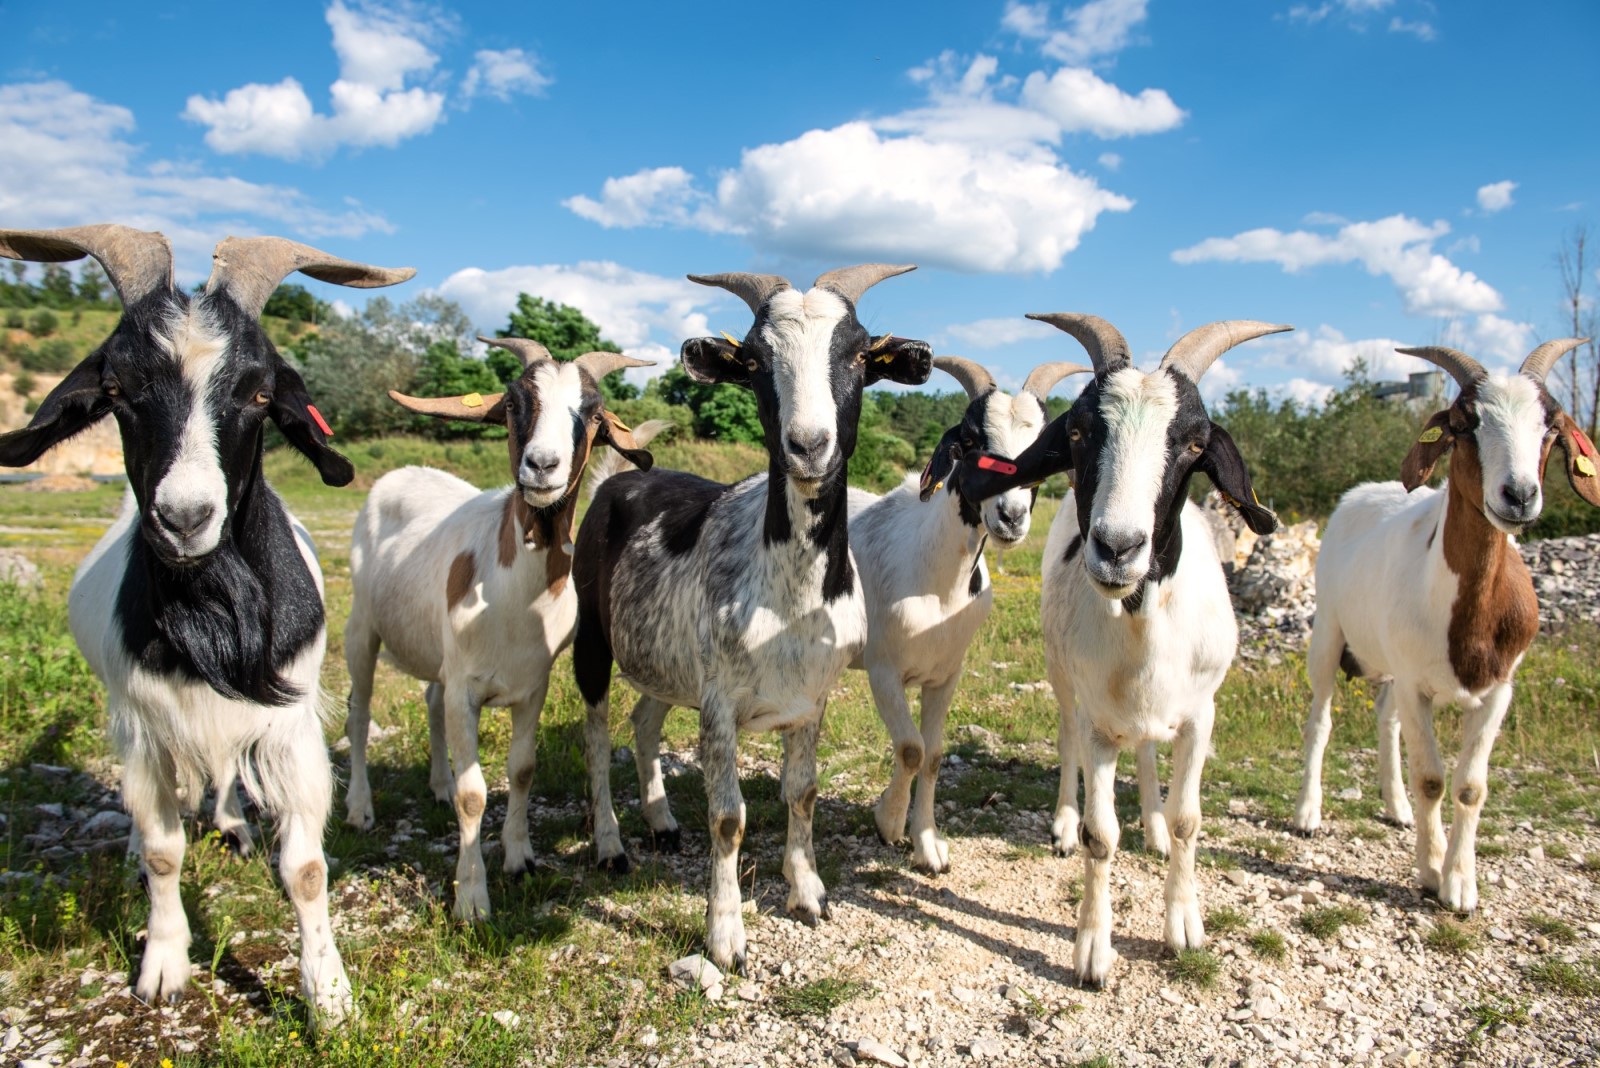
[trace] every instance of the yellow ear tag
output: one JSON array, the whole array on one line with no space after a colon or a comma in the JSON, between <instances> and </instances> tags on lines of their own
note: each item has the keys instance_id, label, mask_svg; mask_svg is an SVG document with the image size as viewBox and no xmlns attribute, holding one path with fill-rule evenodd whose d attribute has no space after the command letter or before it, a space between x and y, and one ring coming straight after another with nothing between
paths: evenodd
<instances>
[{"instance_id":1,"label":"yellow ear tag","mask_svg":"<svg viewBox=\"0 0 1600 1068\"><path fill-rule=\"evenodd\" d=\"M1443 430L1439 427L1430 427L1421 434L1418 441L1422 443L1432 443L1438 441L1443 435Z\"/></svg>"},{"instance_id":2,"label":"yellow ear tag","mask_svg":"<svg viewBox=\"0 0 1600 1068\"><path fill-rule=\"evenodd\" d=\"M475 408L483 406L483 399L480 393L474 392L461 397L460 402L464 407L471 408Z\"/></svg>"},{"instance_id":3,"label":"yellow ear tag","mask_svg":"<svg viewBox=\"0 0 1600 1068\"><path fill-rule=\"evenodd\" d=\"M1596 467L1589 457L1580 454L1574 461L1574 467L1581 475L1592 477L1596 476Z\"/></svg>"},{"instance_id":4,"label":"yellow ear tag","mask_svg":"<svg viewBox=\"0 0 1600 1068\"><path fill-rule=\"evenodd\" d=\"M736 348L740 347L742 343L726 331L719 331L725 340Z\"/></svg>"},{"instance_id":5,"label":"yellow ear tag","mask_svg":"<svg viewBox=\"0 0 1600 1068\"><path fill-rule=\"evenodd\" d=\"M895 337L892 333L886 333L877 341L871 345L869 351L876 351L884 346Z\"/></svg>"},{"instance_id":6,"label":"yellow ear tag","mask_svg":"<svg viewBox=\"0 0 1600 1068\"><path fill-rule=\"evenodd\" d=\"M631 432L632 428L627 426L624 422L613 413L607 412L606 414L609 421L614 427L625 432Z\"/></svg>"},{"instance_id":7,"label":"yellow ear tag","mask_svg":"<svg viewBox=\"0 0 1600 1068\"><path fill-rule=\"evenodd\" d=\"M1260 506L1260 502L1255 490L1252 485L1251 489L1252 501L1258 506Z\"/></svg>"}]
</instances>

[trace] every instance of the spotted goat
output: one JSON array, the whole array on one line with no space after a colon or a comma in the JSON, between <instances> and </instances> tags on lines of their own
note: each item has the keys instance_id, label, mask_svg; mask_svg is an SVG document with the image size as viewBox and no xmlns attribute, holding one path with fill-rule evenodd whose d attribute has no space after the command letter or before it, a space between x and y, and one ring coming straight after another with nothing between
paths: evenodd
<instances>
[{"instance_id":1,"label":"spotted goat","mask_svg":"<svg viewBox=\"0 0 1600 1068\"><path fill-rule=\"evenodd\" d=\"M966 650L992 608L993 594L982 552L989 541L1001 549L1017 545L1028 535L1036 488L1018 487L982 502L965 493L958 461L974 450L1014 457L1034 442L1046 423L1045 398L1062 378L1092 369L1067 362L1036 366L1015 395L1001 390L983 366L959 357L935 357L933 365L958 380L970 400L961 422L945 431L923 473L882 497L857 489L849 490L852 550L859 569L868 612L868 638L861 656L850 666L866 670L878 712L891 737L894 755L892 780L876 804L875 818L880 838L891 844L904 838L915 782L915 811L910 813L913 865L932 874L949 871L949 846L936 830L935 791L941 762L944 726L961 675ZM919 723L912 719L906 690L920 687Z\"/></svg>"},{"instance_id":2,"label":"spotted goat","mask_svg":"<svg viewBox=\"0 0 1600 1068\"><path fill-rule=\"evenodd\" d=\"M1416 863L1420 884L1450 909L1470 914L1478 903L1474 840L1486 793L1489 755L1512 698L1514 672L1539 629L1536 589L1514 541L1542 513L1542 480L1553 449L1560 448L1570 485L1587 502L1600 507L1596 449L1546 388L1544 379L1559 358L1586 339L1548 341L1534 349L1514 375L1492 375L1472 357L1445 346L1399 349L1448 370L1461 389L1453 404L1431 416L1401 465L1401 481L1360 485L1345 495L1329 521L1316 565L1318 605L1306 662L1314 694L1304 733L1306 769L1292 825L1307 834L1321 827L1321 765L1331 727L1331 701L1339 668L1379 682L1379 777L1391 819L1416 823ZM1462 741L1453 776L1454 817L1447 840L1441 818L1446 779L1432 724L1435 707L1452 703L1462 708ZM1413 813L1400 780L1400 734L1405 735L1413 800L1420 811ZM1437 463L1448 456L1451 476L1441 490L1424 486Z\"/></svg>"},{"instance_id":3,"label":"spotted goat","mask_svg":"<svg viewBox=\"0 0 1600 1068\"><path fill-rule=\"evenodd\" d=\"M278 819L279 870L299 921L301 989L315 1021L325 1025L344 1019L352 1007L350 984L331 933L322 834L333 795L319 679L325 644L322 577L311 539L262 477L263 433L269 420L315 466L326 484L343 487L354 477L350 463L327 445L327 429L298 374L279 354L258 323L261 310L279 281L295 270L337 284L366 288L402 283L415 273L352 263L280 238L225 239L215 249L213 270L202 292L192 296L174 282L171 248L163 236L112 224L56 230L0 231L0 256L43 263L95 257L124 303L113 334L52 389L26 427L0 437L0 465L20 466L110 414L119 423L129 488L122 513L77 570L69 595L69 625L85 658L107 688L111 740L123 764L122 795L135 824L129 850L138 852L150 899L148 936L134 991L145 1000L176 999L188 984L190 930L178 889L185 847L180 801L198 799L208 778L217 784L221 810L237 776L253 799Z\"/></svg>"},{"instance_id":4,"label":"spotted goat","mask_svg":"<svg viewBox=\"0 0 1600 1068\"><path fill-rule=\"evenodd\" d=\"M624 871L628 864L611 802L608 688L614 662L641 696L632 712L644 815L658 846L676 847L680 831L667 806L658 759L662 721L672 705L698 708L712 852L707 917L707 952L719 966L742 968L747 954L738 880L738 855L746 820L737 774L737 732L780 731L784 740L783 799L789 811L784 865L790 912L813 924L828 912L813 853L812 822L816 793L815 750L827 696L866 640L866 611L849 544L845 469L855 447L863 387L884 380L920 385L931 373L931 352L924 342L868 334L856 317L856 303L867 287L912 267L864 265L825 273L805 292L776 276L743 273L689 278L728 290L747 302L756 320L742 341L698 337L683 344L685 370L700 382L732 384L754 391L768 456L768 471L730 486L672 471L624 472L599 485L578 536L574 575L579 600L573 667L587 709L586 746L598 863Z\"/></svg>"},{"instance_id":5,"label":"spotted goat","mask_svg":"<svg viewBox=\"0 0 1600 1068\"><path fill-rule=\"evenodd\" d=\"M351 775L346 797L349 824L367 830L375 822L366 756L374 668L381 649L405 673L426 681L432 788L438 800L454 803L460 829L454 911L461 920L479 920L491 914L480 836L488 789L479 761L479 718L483 706L511 709L512 737L508 762L509 797L502 837L504 871L524 875L534 859L526 810L535 768L538 725L554 660L572 641L577 608L571 583L572 527L583 473L594 445L603 443L644 469L653 461L625 425L605 408L598 382L611 372L650 363L611 352L594 352L560 363L532 339L479 339L517 354L525 369L501 394L438 398L391 397L406 409L432 418L506 426L512 486L484 493L447 472L425 467L405 467L379 478L355 521L351 552L353 602L345 633L345 653L351 679L347 732L351 747Z\"/></svg>"},{"instance_id":6,"label":"spotted goat","mask_svg":"<svg viewBox=\"0 0 1600 1068\"><path fill-rule=\"evenodd\" d=\"M1044 552L1041 616L1047 671L1059 708L1060 789L1054 820L1055 841L1062 852L1077 838L1084 852L1085 882L1074 952L1077 975L1085 985L1102 986L1117 955L1111 945L1110 867L1120 836L1113 789L1119 749L1139 748L1148 764L1147 795L1155 797L1153 743L1172 741L1172 781L1162 821L1172 840L1165 892L1165 941L1174 952L1204 945L1204 929L1193 868L1200 821L1199 785L1214 720L1214 696L1237 650L1237 627L1208 520L1187 494L1194 474L1205 473L1257 534L1274 531L1277 518L1257 501L1247 469L1231 437L1207 415L1197 386L1216 358L1236 344L1290 328L1252 321L1215 322L1180 337L1150 375L1132 368L1126 339L1109 323L1093 315L1032 315L1075 336L1089 352L1096 375L1073 405L1014 461L1014 471L981 467L982 453L964 460L969 493L980 499L1066 470L1074 485L1052 524ZM1077 804L1078 766L1085 772L1081 821Z\"/></svg>"}]
</instances>

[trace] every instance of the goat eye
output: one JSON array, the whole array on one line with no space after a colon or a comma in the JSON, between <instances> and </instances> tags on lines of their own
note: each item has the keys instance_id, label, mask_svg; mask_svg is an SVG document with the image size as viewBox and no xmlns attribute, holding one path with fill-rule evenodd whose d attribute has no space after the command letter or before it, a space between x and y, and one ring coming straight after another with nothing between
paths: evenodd
<instances>
[{"instance_id":1,"label":"goat eye","mask_svg":"<svg viewBox=\"0 0 1600 1068\"><path fill-rule=\"evenodd\" d=\"M1197 441L1195 442L1191 442L1188 447L1190 452L1197 455L1201 454L1204 450L1204 446L1203 443Z\"/></svg>"},{"instance_id":2,"label":"goat eye","mask_svg":"<svg viewBox=\"0 0 1600 1068\"><path fill-rule=\"evenodd\" d=\"M753 372L758 369L758 363L754 358L746 360L745 364L748 370Z\"/></svg>"},{"instance_id":3,"label":"goat eye","mask_svg":"<svg viewBox=\"0 0 1600 1068\"><path fill-rule=\"evenodd\" d=\"M262 390L255 393L254 400L256 404L264 406L269 404L272 399L272 395L267 390Z\"/></svg>"},{"instance_id":4,"label":"goat eye","mask_svg":"<svg viewBox=\"0 0 1600 1068\"><path fill-rule=\"evenodd\" d=\"M1074 428L1069 430L1068 435L1070 441L1075 443L1082 441L1082 434L1080 430Z\"/></svg>"},{"instance_id":5,"label":"goat eye","mask_svg":"<svg viewBox=\"0 0 1600 1068\"><path fill-rule=\"evenodd\" d=\"M115 398L120 396L122 391L120 386L115 383L107 383L103 388L106 395Z\"/></svg>"}]
</instances>

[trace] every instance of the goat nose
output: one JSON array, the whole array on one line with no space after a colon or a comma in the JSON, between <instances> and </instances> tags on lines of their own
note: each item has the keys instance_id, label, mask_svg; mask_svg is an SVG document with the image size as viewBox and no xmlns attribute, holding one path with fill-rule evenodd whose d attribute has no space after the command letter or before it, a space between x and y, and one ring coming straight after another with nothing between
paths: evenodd
<instances>
[{"instance_id":1,"label":"goat nose","mask_svg":"<svg viewBox=\"0 0 1600 1068\"><path fill-rule=\"evenodd\" d=\"M1097 531L1093 534L1093 539L1100 554L1112 562L1120 564L1128 562L1146 543L1148 537L1142 532Z\"/></svg>"},{"instance_id":2,"label":"goat nose","mask_svg":"<svg viewBox=\"0 0 1600 1068\"><path fill-rule=\"evenodd\" d=\"M548 473L553 471L559 466L560 458L555 452L541 451L527 454L524 458L524 465L533 473Z\"/></svg>"},{"instance_id":3,"label":"goat nose","mask_svg":"<svg viewBox=\"0 0 1600 1068\"><path fill-rule=\"evenodd\" d=\"M1502 486L1501 494L1505 503L1512 508L1520 512L1530 508L1538 492L1537 484L1529 483L1520 484L1507 483Z\"/></svg>"},{"instance_id":4,"label":"goat nose","mask_svg":"<svg viewBox=\"0 0 1600 1068\"><path fill-rule=\"evenodd\" d=\"M1002 521L1010 525L1018 524L1028 515L1028 510L1025 506L1012 504L1002 501L996 505L997 514Z\"/></svg>"},{"instance_id":5,"label":"goat nose","mask_svg":"<svg viewBox=\"0 0 1600 1068\"><path fill-rule=\"evenodd\" d=\"M831 433L825 429L808 430L792 429L786 433L786 446L789 453L797 458L810 459L825 450L831 440Z\"/></svg>"},{"instance_id":6,"label":"goat nose","mask_svg":"<svg viewBox=\"0 0 1600 1068\"><path fill-rule=\"evenodd\" d=\"M209 502L204 501L183 505L159 505L156 510L158 519L166 529L182 538L190 537L202 528L215 513L215 505Z\"/></svg>"}]
</instances>

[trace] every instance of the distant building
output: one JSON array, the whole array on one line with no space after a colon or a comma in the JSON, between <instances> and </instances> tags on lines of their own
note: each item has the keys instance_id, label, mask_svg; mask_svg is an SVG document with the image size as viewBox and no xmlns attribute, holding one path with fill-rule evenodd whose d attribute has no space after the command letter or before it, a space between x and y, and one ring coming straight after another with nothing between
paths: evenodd
<instances>
[{"instance_id":1,"label":"distant building","mask_svg":"<svg viewBox=\"0 0 1600 1068\"><path fill-rule=\"evenodd\" d=\"M1373 397L1398 397L1408 400L1443 399L1445 387L1445 374L1440 371L1425 371L1410 374L1407 382L1386 382L1376 383L1373 388Z\"/></svg>"}]
</instances>

